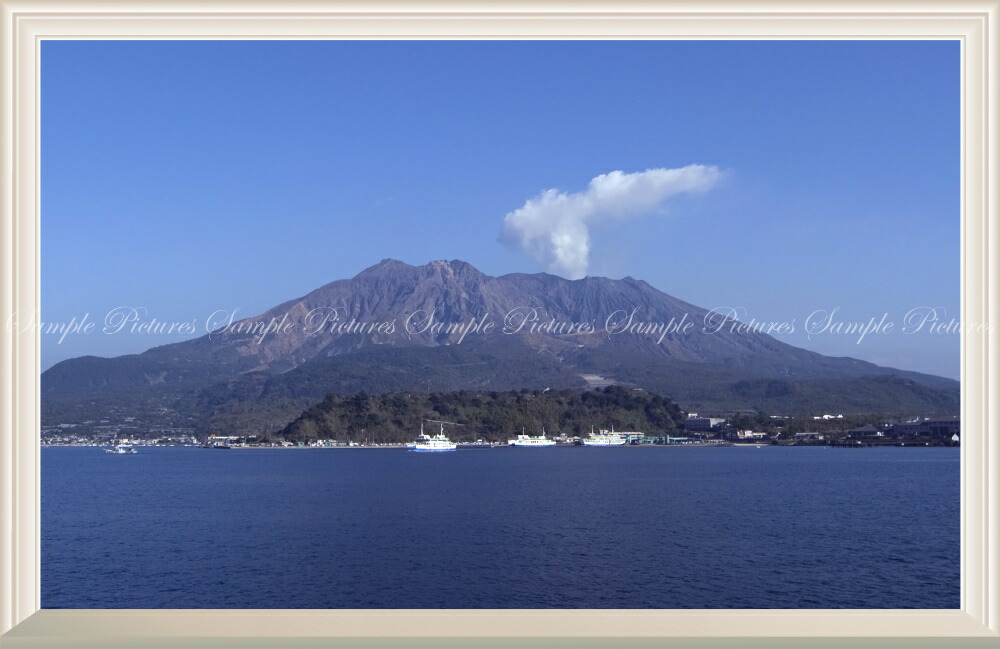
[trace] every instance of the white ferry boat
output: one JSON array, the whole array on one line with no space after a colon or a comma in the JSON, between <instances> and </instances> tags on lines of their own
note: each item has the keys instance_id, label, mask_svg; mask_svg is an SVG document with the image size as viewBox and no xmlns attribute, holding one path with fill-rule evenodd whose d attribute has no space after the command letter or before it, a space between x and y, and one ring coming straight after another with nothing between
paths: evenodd
<instances>
[{"instance_id":1,"label":"white ferry boat","mask_svg":"<svg viewBox=\"0 0 1000 649\"><path fill-rule=\"evenodd\" d=\"M600 447L623 446L626 444L626 438L615 433L613 427L610 431L603 429L597 434L592 431L589 437L582 440L583 446L596 446Z\"/></svg>"},{"instance_id":2,"label":"white ferry boat","mask_svg":"<svg viewBox=\"0 0 1000 649\"><path fill-rule=\"evenodd\" d=\"M417 440L412 446L412 450L419 452L432 452L453 451L457 449L457 444L449 440L443 431L443 425L442 423L440 433L432 437L425 435L421 424L421 433Z\"/></svg>"},{"instance_id":3,"label":"white ferry boat","mask_svg":"<svg viewBox=\"0 0 1000 649\"><path fill-rule=\"evenodd\" d=\"M133 447L125 445L118 445L113 448L104 449L106 454L136 454L137 452Z\"/></svg>"},{"instance_id":4,"label":"white ferry boat","mask_svg":"<svg viewBox=\"0 0 1000 649\"><path fill-rule=\"evenodd\" d=\"M508 440L508 446L533 447L547 447L556 445L555 441L546 437L545 432L543 427L541 436L532 436L525 434L522 428L522 434L518 435L516 439L512 439Z\"/></svg>"},{"instance_id":5,"label":"white ferry boat","mask_svg":"<svg viewBox=\"0 0 1000 649\"><path fill-rule=\"evenodd\" d=\"M417 444L422 443L430 442L432 439L432 437L426 434L423 429L423 423L421 423L421 431L418 436L416 441L407 443L405 445L406 448L412 450L416 448Z\"/></svg>"}]
</instances>

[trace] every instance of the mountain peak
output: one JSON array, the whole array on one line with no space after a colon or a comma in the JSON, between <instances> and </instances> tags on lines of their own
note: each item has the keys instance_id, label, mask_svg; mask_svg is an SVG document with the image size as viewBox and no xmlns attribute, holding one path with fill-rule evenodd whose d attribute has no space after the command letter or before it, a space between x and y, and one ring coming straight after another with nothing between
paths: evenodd
<instances>
[{"instance_id":1,"label":"mountain peak","mask_svg":"<svg viewBox=\"0 0 1000 649\"><path fill-rule=\"evenodd\" d=\"M378 263L363 270L357 274L358 277L390 269L397 268L401 269L406 268L413 268L412 266L396 259L388 258L384 258Z\"/></svg>"},{"instance_id":2,"label":"mountain peak","mask_svg":"<svg viewBox=\"0 0 1000 649\"><path fill-rule=\"evenodd\" d=\"M453 274L466 273L482 274L477 268L465 261L455 259L450 261L446 260L435 260L428 263L425 267L439 270Z\"/></svg>"},{"instance_id":3,"label":"mountain peak","mask_svg":"<svg viewBox=\"0 0 1000 649\"><path fill-rule=\"evenodd\" d=\"M458 259L448 260L433 260L421 266L413 266L402 261L390 258L386 258L375 264L361 271L358 276L384 272L388 270L420 269L443 272L449 274L471 273L481 275L483 274L470 263Z\"/></svg>"}]
</instances>

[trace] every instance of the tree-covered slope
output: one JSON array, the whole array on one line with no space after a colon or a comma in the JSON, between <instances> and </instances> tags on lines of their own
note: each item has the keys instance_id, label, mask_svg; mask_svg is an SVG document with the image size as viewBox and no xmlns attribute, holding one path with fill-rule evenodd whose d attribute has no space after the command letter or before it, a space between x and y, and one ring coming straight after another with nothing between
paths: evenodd
<instances>
[{"instance_id":1,"label":"tree-covered slope","mask_svg":"<svg viewBox=\"0 0 1000 649\"><path fill-rule=\"evenodd\" d=\"M645 391L615 386L597 390L475 392L465 390L446 393L393 393L374 396L363 393L351 396L331 395L305 412L275 435L294 440L323 439L366 440L376 443L404 442L414 439L419 431L422 419L452 422L458 426L448 426L448 433L453 440L468 441L479 439L502 441L514 436L523 429L531 434L540 434L543 426L547 435L585 436L593 427L637 431L657 435L676 431L683 417L679 407L671 400Z\"/></svg>"}]
</instances>

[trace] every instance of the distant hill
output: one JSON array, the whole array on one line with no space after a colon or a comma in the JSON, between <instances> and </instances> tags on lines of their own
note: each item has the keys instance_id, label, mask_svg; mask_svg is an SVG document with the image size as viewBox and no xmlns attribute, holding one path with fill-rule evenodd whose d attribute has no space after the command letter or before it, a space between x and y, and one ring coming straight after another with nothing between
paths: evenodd
<instances>
[{"instance_id":1,"label":"distant hill","mask_svg":"<svg viewBox=\"0 0 1000 649\"><path fill-rule=\"evenodd\" d=\"M543 273L488 276L463 261L435 261L419 267L387 259L349 279L338 280L237 324L240 328L117 358L82 357L58 363L42 375L43 421L108 408L167 412L204 430L262 432L282 428L304 409L331 394L473 390L578 389L588 386L583 375L595 375L622 385L644 388L670 397L686 409L761 410L794 414L815 411L956 414L959 407L959 383L946 378L878 366L858 359L830 357L798 348L761 333L704 333L700 325L707 311L669 296L641 280L592 277L573 281ZM609 315L634 311L642 321L664 323L684 317L698 324L689 334L670 333L659 343L656 336L633 333L610 335L602 330ZM498 326L491 334L407 330L404 319L417 312L434 313L437 321L450 324L488 318ZM522 313L533 308L539 323L592 323L598 333L548 331L500 333L506 313ZM392 330L313 333L318 314L335 312L343 323L394 323ZM262 339L244 330L282 319L292 326Z\"/></svg>"},{"instance_id":2,"label":"distant hill","mask_svg":"<svg viewBox=\"0 0 1000 649\"><path fill-rule=\"evenodd\" d=\"M670 400L644 391L614 386L598 390L475 392L466 390L448 393L417 394L401 393L372 396L361 394L350 396L330 395L298 417L277 435L292 440L330 439L384 443L409 441L415 438L423 420L438 420L457 424L447 426L447 433L453 441L504 441L524 429L528 434L537 435L544 429L547 436L586 436L594 426L641 432L651 435L675 434L684 418L678 406ZM426 432L437 433L437 426L429 422Z\"/></svg>"}]
</instances>

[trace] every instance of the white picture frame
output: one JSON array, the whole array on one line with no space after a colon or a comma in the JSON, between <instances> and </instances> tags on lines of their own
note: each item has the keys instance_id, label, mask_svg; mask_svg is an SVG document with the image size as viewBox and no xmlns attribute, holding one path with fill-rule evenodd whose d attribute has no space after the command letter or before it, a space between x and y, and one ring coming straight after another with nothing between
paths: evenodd
<instances>
[{"instance_id":1,"label":"white picture frame","mask_svg":"<svg viewBox=\"0 0 1000 649\"><path fill-rule=\"evenodd\" d=\"M151 0L0 0L0 316L6 324L13 312L32 312L40 305L39 258L39 121L40 41L47 39L786 39L955 39L962 47L961 311L964 323L997 323L1000 318L1000 229L997 200L1000 81L997 76L1000 29L999 0L832 2L783 1L745 2L714 0L699 2L577 0L530 2L391 1L213 0L198 2ZM0 647L350 646L574 646L922 646L1000 646L1000 515L1000 348L987 332L968 331L962 336L961 559L961 609L948 610L385 610L40 610L39 337L35 332L16 334L3 327L0 344Z\"/></svg>"}]
</instances>

